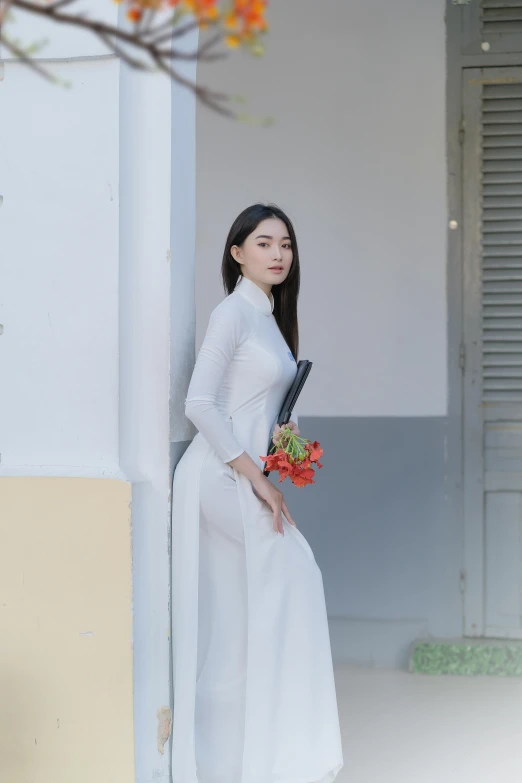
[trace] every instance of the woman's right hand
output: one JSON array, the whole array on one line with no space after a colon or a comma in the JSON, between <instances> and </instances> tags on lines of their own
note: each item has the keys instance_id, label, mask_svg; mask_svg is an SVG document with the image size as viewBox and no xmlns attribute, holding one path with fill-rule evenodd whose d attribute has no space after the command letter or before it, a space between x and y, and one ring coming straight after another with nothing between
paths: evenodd
<instances>
[{"instance_id":1,"label":"woman's right hand","mask_svg":"<svg viewBox=\"0 0 522 783\"><path fill-rule=\"evenodd\" d=\"M297 527L289 512L282 493L278 488L273 485L265 475L262 473L252 484L255 494L262 500L268 504L273 513L273 528L276 533L281 533L284 537L284 531L282 517L283 512L290 524Z\"/></svg>"}]
</instances>

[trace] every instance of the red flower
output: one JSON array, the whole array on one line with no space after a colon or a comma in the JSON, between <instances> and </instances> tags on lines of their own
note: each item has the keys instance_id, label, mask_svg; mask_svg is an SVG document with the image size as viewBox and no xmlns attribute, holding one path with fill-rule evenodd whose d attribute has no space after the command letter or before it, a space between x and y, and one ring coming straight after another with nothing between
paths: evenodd
<instances>
[{"instance_id":1,"label":"red flower","mask_svg":"<svg viewBox=\"0 0 522 783\"><path fill-rule=\"evenodd\" d=\"M323 465L318 461L324 452L318 441L311 442L306 439L295 436L288 426L281 429L280 445L275 452L268 455L260 455L260 459L266 460L266 468L269 472L278 471L280 476L279 483L288 477L294 485L300 487L315 483L314 479L315 473L311 463L316 463L319 469Z\"/></svg>"},{"instance_id":2,"label":"red flower","mask_svg":"<svg viewBox=\"0 0 522 783\"><path fill-rule=\"evenodd\" d=\"M132 22L136 23L141 20L142 14L142 10L135 6L128 9L126 14L128 19Z\"/></svg>"}]
</instances>

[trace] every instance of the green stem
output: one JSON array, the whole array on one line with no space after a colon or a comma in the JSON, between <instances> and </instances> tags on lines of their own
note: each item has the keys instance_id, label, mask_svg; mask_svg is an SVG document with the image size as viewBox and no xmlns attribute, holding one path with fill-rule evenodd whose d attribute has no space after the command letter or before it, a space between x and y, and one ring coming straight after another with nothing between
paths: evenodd
<instances>
[{"instance_id":1,"label":"green stem","mask_svg":"<svg viewBox=\"0 0 522 783\"><path fill-rule=\"evenodd\" d=\"M309 440L295 435L291 429L285 425L281 428L279 444L282 440L286 445L281 447L294 459L301 459L306 455L302 445L309 442Z\"/></svg>"}]
</instances>

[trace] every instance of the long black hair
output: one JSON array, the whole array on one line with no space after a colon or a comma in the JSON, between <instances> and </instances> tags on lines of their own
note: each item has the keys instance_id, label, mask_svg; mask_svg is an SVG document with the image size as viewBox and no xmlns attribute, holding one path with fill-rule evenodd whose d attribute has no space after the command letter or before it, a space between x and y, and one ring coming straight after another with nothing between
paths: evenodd
<instances>
[{"instance_id":1,"label":"long black hair","mask_svg":"<svg viewBox=\"0 0 522 783\"><path fill-rule=\"evenodd\" d=\"M273 204L256 203L244 209L237 217L231 227L227 238L223 255L221 272L224 288L227 295L232 293L241 274L241 266L233 257L230 251L231 247L235 245L241 246L245 240L257 227L261 221L271 218L279 218L285 223L291 242L293 254L293 258L289 273L284 281L279 284L272 285L271 292L274 299L274 308L273 313L280 330L292 353L296 362L298 361L299 339L297 312L297 302L300 284L300 271L298 247L294 229L291 220L280 208Z\"/></svg>"}]
</instances>

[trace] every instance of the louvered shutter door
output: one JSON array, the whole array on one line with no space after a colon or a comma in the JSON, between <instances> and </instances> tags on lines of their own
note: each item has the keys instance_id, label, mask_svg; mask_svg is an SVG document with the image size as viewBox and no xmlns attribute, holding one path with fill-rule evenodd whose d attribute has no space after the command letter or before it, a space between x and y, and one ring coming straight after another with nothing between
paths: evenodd
<instances>
[{"instance_id":1,"label":"louvered shutter door","mask_svg":"<svg viewBox=\"0 0 522 783\"><path fill-rule=\"evenodd\" d=\"M522 34L522 2L519 0L482 0L481 7L481 33L482 39L490 42L499 40L501 36Z\"/></svg>"},{"instance_id":2,"label":"louvered shutter door","mask_svg":"<svg viewBox=\"0 0 522 783\"><path fill-rule=\"evenodd\" d=\"M522 0L470 0L469 3L460 6L462 17L463 36L463 53L481 53L483 42L489 45L488 52L493 53L516 53L522 51Z\"/></svg>"},{"instance_id":3,"label":"louvered shutter door","mask_svg":"<svg viewBox=\"0 0 522 783\"><path fill-rule=\"evenodd\" d=\"M522 84L485 84L482 90L482 271L483 360L482 391L483 402L522 403Z\"/></svg>"},{"instance_id":4,"label":"louvered shutter door","mask_svg":"<svg viewBox=\"0 0 522 783\"><path fill-rule=\"evenodd\" d=\"M467 569L471 571L475 597L468 600L467 632L494 637L522 638L522 68L489 68L464 70L464 106L465 134L463 164L464 226L464 334L468 356L464 378L464 439Z\"/></svg>"}]
</instances>

